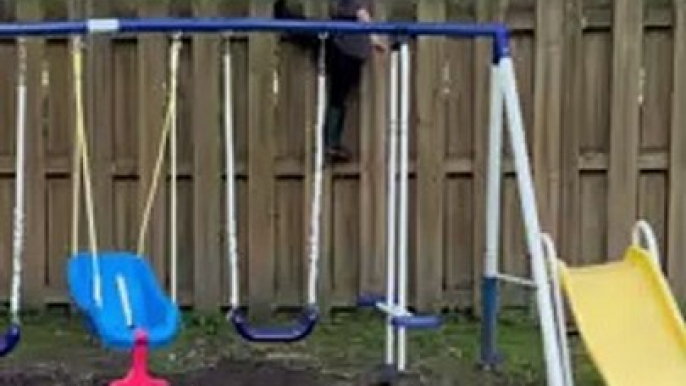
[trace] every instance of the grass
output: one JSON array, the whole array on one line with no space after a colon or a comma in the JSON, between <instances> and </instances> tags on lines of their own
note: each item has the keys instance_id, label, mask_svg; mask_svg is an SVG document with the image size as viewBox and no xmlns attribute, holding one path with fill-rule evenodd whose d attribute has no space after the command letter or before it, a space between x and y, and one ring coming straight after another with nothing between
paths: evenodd
<instances>
[{"instance_id":1,"label":"grass","mask_svg":"<svg viewBox=\"0 0 686 386\"><path fill-rule=\"evenodd\" d=\"M216 315L186 314L183 329L172 347L152 353L151 366L155 371L168 374L190 372L210 365L225 357L244 360L275 361L294 367L304 367L350 379L383 360L385 329L382 319L378 314L362 312L335 315L322 322L308 341L290 345L250 345L240 340L223 317ZM505 312L499 330L499 340L506 362L499 372L487 373L477 369L479 327L477 322L461 315L448 316L445 327L440 332L417 332L409 334L409 369L433 385L453 384L457 380L466 385L545 385L545 377L539 333L530 316L517 312ZM85 368L84 357L96 364L104 361L98 359L112 354L102 349L85 334L79 318L46 313L28 316L24 320L23 341L19 349L1 366L36 363L57 360L87 371L101 371L102 369ZM577 341L572 341L576 383L587 386L602 384ZM129 361L123 353L120 358L123 367ZM104 370L119 372L121 369L108 368Z\"/></svg>"}]
</instances>

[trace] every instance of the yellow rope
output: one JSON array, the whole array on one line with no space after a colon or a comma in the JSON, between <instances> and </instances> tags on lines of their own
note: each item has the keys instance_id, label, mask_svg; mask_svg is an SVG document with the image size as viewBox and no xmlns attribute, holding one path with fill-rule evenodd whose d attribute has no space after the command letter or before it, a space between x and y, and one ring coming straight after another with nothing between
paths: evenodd
<instances>
[{"instance_id":1,"label":"yellow rope","mask_svg":"<svg viewBox=\"0 0 686 386\"><path fill-rule=\"evenodd\" d=\"M145 239L147 235L147 229L158 184L164 158L164 151L166 147L169 134L176 118L177 100L177 88L179 61L179 56L181 45L181 41L179 37L175 37L171 47L170 63L168 105L165 117L162 137L159 145L157 157L150 188L149 190L140 225L137 251L138 255L143 255L145 248ZM172 240L174 239L174 235L172 235Z\"/></svg>"},{"instance_id":2,"label":"yellow rope","mask_svg":"<svg viewBox=\"0 0 686 386\"><path fill-rule=\"evenodd\" d=\"M75 112L76 118L75 136L76 142L73 153L72 236L72 252L77 254L79 247L80 204L82 172L85 194L89 244L93 259L94 283L94 296L98 306L102 303L99 267L97 258L98 244L93 199L91 174L88 147L86 136L82 85L83 81L83 62L82 41L80 37L75 37L72 43L72 56ZM140 227L138 243L138 255L144 252L146 232L161 172L167 139L171 130L175 128L175 124L177 105L177 92L179 57L181 42L180 38L175 36L171 49L168 106L165 118L163 132L158 151L156 163ZM174 163L172 173L176 175L176 168ZM172 244L175 245L175 236L172 234ZM175 148L171 157L176 157ZM176 210L174 201L173 206L172 210ZM172 224L174 230L176 224Z\"/></svg>"},{"instance_id":3,"label":"yellow rope","mask_svg":"<svg viewBox=\"0 0 686 386\"><path fill-rule=\"evenodd\" d=\"M93 256L95 266L94 271L97 269L97 260L98 244L95 223L95 219L89 159L88 145L86 140L85 123L82 83L83 71L83 63L82 42L80 37L76 37L73 41L72 47L75 107L76 121L76 131L75 135L77 141L75 153L79 161L76 164L80 163L83 169L87 220L89 244L91 252ZM101 298L100 277L99 272L94 272L94 277L95 299L99 306L102 300ZM80 173L76 173L74 184L75 188L74 193L74 202L78 203L78 196L80 193L78 186L80 182ZM76 232L78 232L78 204L74 209L75 214L74 225ZM78 248L78 233L75 233L72 240L75 244L72 248ZM79 169L78 165L74 167Z\"/></svg>"},{"instance_id":4,"label":"yellow rope","mask_svg":"<svg viewBox=\"0 0 686 386\"><path fill-rule=\"evenodd\" d=\"M73 148L72 163L72 217L71 246L72 254L76 254L79 250L80 216L81 188L82 148L78 143L79 129L75 126L74 136L76 143ZM80 63L76 63L80 58L81 52L76 46L78 41L75 39L72 43L72 76L75 113L78 116L79 107L77 105L77 88L81 86L78 73L80 72Z\"/></svg>"}]
</instances>

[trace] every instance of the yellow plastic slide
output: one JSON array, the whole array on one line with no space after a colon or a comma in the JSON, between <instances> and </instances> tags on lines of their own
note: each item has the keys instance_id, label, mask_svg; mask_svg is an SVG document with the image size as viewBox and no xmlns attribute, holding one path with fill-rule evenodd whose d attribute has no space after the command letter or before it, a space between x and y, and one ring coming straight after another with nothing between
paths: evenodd
<instances>
[{"instance_id":1,"label":"yellow plastic slide","mask_svg":"<svg viewBox=\"0 0 686 386\"><path fill-rule=\"evenodd\" d=\"M686 328L677 304L663 275L647 250L631 245L622 261L587 267L572 268L560 263L561 285L565 291L584 342L597 368L608 386L686 386Z\"/></svg>"}]
</instances>

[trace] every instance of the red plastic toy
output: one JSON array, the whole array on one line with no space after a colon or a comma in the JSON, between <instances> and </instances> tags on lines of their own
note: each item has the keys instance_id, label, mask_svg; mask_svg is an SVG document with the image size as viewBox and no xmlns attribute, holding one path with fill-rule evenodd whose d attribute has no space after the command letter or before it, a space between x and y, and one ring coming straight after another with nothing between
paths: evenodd
<instances>
[{"instance_id":1,"label":"red plastic toy","mask_svg":"<svg viewBox=\"0 0 686 386\"><path fill-rule=\"evenodd\" d=\"M137 329L135 333L135 341L133 351L133 356L132 367L125 378L111 382L109 386L169 386L169 384L166 380L153 378L149 375L147 366L148 350L148 342L147 333L141 329Z\"/></svg>"}]
</instances>

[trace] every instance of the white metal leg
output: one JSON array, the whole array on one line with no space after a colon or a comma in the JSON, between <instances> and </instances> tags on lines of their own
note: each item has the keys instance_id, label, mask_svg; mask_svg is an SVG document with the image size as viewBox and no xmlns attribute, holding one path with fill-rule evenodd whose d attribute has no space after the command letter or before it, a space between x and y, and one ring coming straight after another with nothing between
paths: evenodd
<instances>
[{"instance_id":1,"label":"white metal leg","mask_svg":"<svg viewBox=\"0 0 686 386\"><path fill-rule=\"evenodd\" d=\"M501 79L497 65L492 67L491 85L490 113L487 174L486 219L487 226L486 231L486 242L484 272L484 277L492 277L498 274L498 258L500 219L501 183L502 179L501 164L503 142L503 113L504 103Z\"/></svg>"},{"instance_id":2,"label":"white metal leg","mask_svg":"<svg viewBox=\"0 0 686 386\"><path fill-rule=\"evenodd\" d=\"M567 338L566 321L564 310L564 303L558 275L558 259L555 247L551 237L547 234L542 234L542 239L545 249L549 271L555 313L555 317L562 361L561 366L565 382L565 386L573 386L573 377L571 359L569 348L569 343Z\"/></svg>"},{"instance_id":3,"label":"white metal leg","mask_svg":"<svg viewBox=\"0 0 686 386\"><path fill-rule=\"evenodd\" d=\"M386 301L389 308L395 307L396 289L396 211L397 206L396 195L397 161L397 143L399 114L398 107L398 54L395 50L391 52L390 73L390 104L389 108L388 157L387 196L387 230L386 241L387 239L386 252L387 256ZM392 315L387 315L386 365L391 365L395 363L395 329L392 325Z\"/></svg>"},{"instance_id":4,"label":"white metal leg","mask_svg":"<svg viewBox=\"0 0 686 386\"><path fill-rule=\"evenodd\" d=\"M526 230L526 240L528 248L531 254L533 277L538 287L537 292L538 309L540 318L544 344L544 351L549 386L564 386L564 380L561 369L560 346L555 327L550 287L540 234L540 228L536 203L536 199L527 151L522 114L515 78L514 66L510 57L506 57L500 60L500 74L505 96L505 107L512 150L513 154L523 218Z\"/></svg>"},{"instance_id":5,"label":"white metal leg","mask_svg":"<svg viewBox=\"0 0 686 386\"><path fill-rule=\"evenodd\" d=\"M407 309L407 290L408 282L407 278L408 260L408 199L409 159L409 123L410 65L409 48L407 42L403 42L400 49L401 70L400 89L401 102L400 109L400 184L399 243L400 241L398 280L399 284L398 295L398 306L403 309ZM407 359L407 339L405 327L398 327L398 368L401 372L405 371Z\"/></svg>"}]
</instances>

